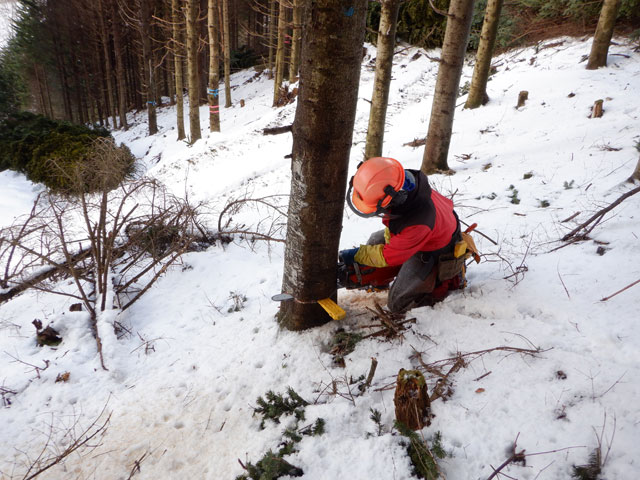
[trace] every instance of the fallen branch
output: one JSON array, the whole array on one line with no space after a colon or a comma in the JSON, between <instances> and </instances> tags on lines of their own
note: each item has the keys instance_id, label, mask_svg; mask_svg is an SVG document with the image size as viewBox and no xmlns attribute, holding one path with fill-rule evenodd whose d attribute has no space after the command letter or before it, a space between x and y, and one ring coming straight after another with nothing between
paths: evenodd
<instances>
[{"instance_id":1,"label":"fallen branch","mask_svg":"<svg viewBox=\"0 0 640 480\"><path fill-rule=\"evenodd\" d=\"M597 212L585 222L576 227L576 228L562 237L562 241L567 241L573 238L580 240L585 238L602 219L602 217L626 199L640 192L640 186L625 193L608 206L602 209ZM585 228L585 232L578 236L578 232ZM595 221L595 224L588 229L586 228Z\"/></svg>"},{"instance_id":2,"label":"fallen branch","mask_svg":"<svg viewBox=\"0 0 640 480\"><path fill-rule=\"evenodd\" d=\"M639 279L614 293L608 296L601 299L600 301L606 301L615 296L632 287L639 283L640 283L640 279Z\"/></svg>"},{"instance_id":3,"label":"fallen branch","mask_svg":"<svg viewBox=\"0 0 640 480\"><path fill-rule=\"evenodd\" d=\"M28 289L33 287L57 274L75 266L79 262L87 258L91 252L91 248L86 248L75 254L71 257L70 261L65 261L61 263L55 262L44 256L42 258L48 262L51 266L27 279L18 284L5 293L0 294L0 303L3 303L9 300Z\"/></svg>"},{"instance_id":4,"label":"fallen branch","mask_svg":"<svg viewBox=\"0 0 640 480\"><path fill-rule=\"evenodd\" d=\"M289 132L293 131L292 130L293 125L288 125L286 126L277 127L265 128L263 130L263 135L274 135L281 134Z\"/></svg>"}]
</instances>

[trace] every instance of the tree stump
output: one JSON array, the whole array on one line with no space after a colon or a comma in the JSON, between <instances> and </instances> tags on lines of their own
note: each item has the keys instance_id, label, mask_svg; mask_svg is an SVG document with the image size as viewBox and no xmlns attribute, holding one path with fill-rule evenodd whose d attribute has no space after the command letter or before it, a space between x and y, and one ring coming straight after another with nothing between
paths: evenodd
<instances>
[{"instance_id":1,"label":"tree stump","mask_svg":"<svg viewBox=\"0 0 640 480\"><path fill-rule=\"evenodd\" d=\"M430 425L430 402L424 377L420 371L400 369L398 375L394 399L396 420L402 423L412 430L418 430L426 426Z\"/></svg>"},{"instance_id":2,"label":"tree stump","mask_svg":"<svg viewBox=\"0 0 640 480\"><path fill-rule=\"evenodd\" d=\"M516 108L524 107L526 100L528 100L528 91L521 91L518 96L518 100Z\"/></svg>"},{"instance_id":3,"label":"tree stump","mask_svg":"<svg viewBox=\"0 0 640 480\"><path fill-rule=\"evenodd\" d=\"M245 105L245 101L246 100L242 99L241 98L240 103L241 108L243 108Z\"/></svg>"},{"instance_id":4,"label":"tree stump","mask_svg":"<svg viewBox=\"0 0 640 480\"><path fill-rule=\"evenodd\" d=\"M602 117L603 113L603 101L604 100L600 99L595 101L593 106L592 108L592 112L590 118L598 118Z\"/></svg>"}]
</instances>

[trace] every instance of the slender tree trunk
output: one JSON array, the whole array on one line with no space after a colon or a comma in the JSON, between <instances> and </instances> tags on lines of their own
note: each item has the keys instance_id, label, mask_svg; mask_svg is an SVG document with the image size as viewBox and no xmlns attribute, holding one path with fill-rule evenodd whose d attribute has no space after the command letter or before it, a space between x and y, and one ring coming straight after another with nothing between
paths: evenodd
<instances>
[{"instance_id":1,"label":"slender tree trunk","mask_svg":"<svg viewBox=\"0 0 640 480\"><path fill-rule=\"evenodd\" d=\"M219 133L220 129L219 100L219 37L217 29L219 24L217 16L217 6L215 0L208 0L208 25L209 47L209 80L207 93L209 108L210 131Z\"/></svg>"},{"instance_id":2,"label":"slender tree trunk","mask_svg":"<svg viewBox=\"0 0 640 480\"><path fill-rule=\"evenodd\" d=\"M158 132L156 110L155 79L155 65L153 65L153 58L151 44L151 30L150 26L151 14L149 0L141 0L140 10L139 15L141 40L142 44L143 80L143 94L146 100L148 117L149 131L149 135L154 135Z\"/></svg>"},{"instance_id":3,"label":"slender tree trunk","mask_svg":"<svg viewBox=\"0 0 640 480\"><path fill-rule=\"evenodd\" d=\"M184 18L178 5L178 0L172 0L172 23L173 45L174 67L176 95L177 128L178 136L177 140L182 140L186 138L184 123L184 98L183 75L183 63L184 49L182 46L181 32L184 25L183 18Z\"/></svg>"},{"instance_id":4,"label":"slender tree trunk","mask_svg":"<svg viewBox=\"0 0 640 480\"><path fill-rule=\"evenodd\" d=\"M116 64L116 80L118 99L118 113L120 121L120 128L127 131L128 127L126 116L127 111L126 90L127 83L126 81L123 58L124 54L121 36L120 23L115 0L107 0L111 3L112 31Z\"/></svg>"},{"instance_id":5,"label":"slender tree trunk","mask_svg":"<svg viewBox=\"0 0 640 480\"><path fill-rule=\"evenodd\" d=\"M593 41L586 69L591 70L606 66L608 50L613 34L614 27L621 0L604 0Z\"/></svg>"},{"instance_id":6,"label":"slender tree trunk","mask_svg":"<svg viewBox=\"0 0 640 480\"><path fill-rule=\"evenodd\" d=\"M476 57L476 63L474 69L470 88L465 108L473 109L478 107L487 103L489 99L486 90L494 47L496 39L503 0L488 0L484 17L480 40Z\"/></svg>"},{"instance_id":7,"label":"slender tree trunk","mask_svg":"<svg viewBox=\"0 0 640 480\"><path fill-rule=\"evenodd\" d=\"M268 47L268 67L270 78L274 78L274 55L277 39L277 25L276 21L277 17L277 13L276 4L277 0L269 0L269 11L270 11L268 23L267 45Z\"/></svg>"},{"instance_id":8,"label":"slender tree trunk","mask_svg":"<svg viewBox=\"0 0 640 480\"><path fill-rule=\"evenodd\" d=\"M115 112L115 103L116 105L115 94L113 84L113 71L109 46L109 38L105 23L105 18L108 14L103 5L102 0L99 0L98 3L100 35L103 48L104 62L105 76L107 87L107 106L108 113L112 118L113 124L113 128L117 129L117 118ZM111 22L117 22L116 17Z\"/></svg>"},{"instance_id":9,"label":"slender tree trunk","mask_svg":"<svg viewBox=\"0 0 640 480\"><path fill-rule=\"evenodd\" d=\"M277 28L277 42L275 62L275 72L274 89L273 106L276 107L280 96L280 90L282 86L284 76L285 60L285 45L286 23L286 7L283 0L279 0L279 8Z\"/></svg>"},{"instance_id":10,"label":"slender tree trunk","mask_svg":"<svg viewBox=\"0 0 640 480\"><path fill-rule=\"evenodd\" d=\"M55 118L55 113L52 104L51 96L51 92L48 80L47 71L43 67L42 72L44 81L46 101L49 109L50 114L50 118Z\"/></svg>"},{"instance_id":11,"label":"slender tree trunk","mask_svg":"<svg viewBox=\"0 0 640 480\"><path fill-rule=\"evenodd\" d=\"M438 171L449 171L447 159L451 136L457 96L463 65L465 52L467 47L473 13L474 0L452 0L449 9L440 63L432 106L430 121L421 170L426 174Z\"/></svg>"},{"instance_id":12,"label":"slender tree trunk","mask_svg":"<svg viewBox=\"0 0 640 480\"><path fill-rule=\"evenodd\" d=\"M349 159L355 118L367 5L367 0L350 1L350 9L346 11L342 0L315 0L305 9L301 59L300 92L293 129L292 177L285 252L283 291L292 294L295 300L283 302L278 317L282 327L292 330L300 330L325 323L331 318L315 301L326 298L336 298L336 264L343 213ZM340 88L328 88L335 85L336 78L340 80Z\"/></svg>"},{"instance_id":13,"label":"slender tree trunk","mask_svg":"<svg viewBox=\"0 0 640 480\"><path fill-rule=\"evenodd\" d=\"M630 179L634 181L640 181L640 159L639 157L634 173L632 174Z\"/></svg>"},{"instance_id":14,"label":"slender tree trunk","mask_svg":"<svg viewBox=\"0 0 640 480\"><path fill-rule=\"evenodd\" d=\"M302 38L302 18L303 0L293 0L292 36L291 41L291 56L289 68L289 81L294 82L297 77L300 64L301 38Z\"/></svg>"},{"instance_id":15,"label":"slender tree trunk","mask_svg":"<svg viewBox=\"0 0 640 480\"><path fill-rule=\"evenodd\" d=\"M224 66L225 99L225 108L232 107L230 81L230 53L231 49L230 42L230 35L229 28L230 30L229 17L229 0L222 0L223 12L223 20Z\"/></svg>"},{"instance_id":16,"label":"slender tree trunk","mask_svg":"<svg viewBox=\"0 0 640 480\"><path fill-rule=\"evenodd\" d=\"M44 93L44 88L43 83L40 77L40 69L38 65L34 63L33 68L36 79L36 83L38 87L38 96L40 108L40 113L45 116L49 116L47 112Z\"/></svg>"},{"instance_id":17,"label":"slender tree trunk","mask_svg":"<svg viewBox=\"0 0 640 480\"><path fill-rule=\"evenodd\" d=\"M201 138L200 120L199 113L199 87L198 64L198 30L197 26L198 10L198 6L195 0L186 0L187 16L186 20L187 42L187 59L189 106L190 140L192 144Z\"/></svg>"},{"instance_id":18,"label":"slender tree trunk","mask_svg":"<svg viewBox=\"0 0 640 480\"><path fill-rule=\"evenodd\" d=\"M375 77L365 150L365 159L382 155L385 123L392 71L396 29L400 0L382 0L381 13L377 42L377 51Z\"/></svg>"}]
</instances>

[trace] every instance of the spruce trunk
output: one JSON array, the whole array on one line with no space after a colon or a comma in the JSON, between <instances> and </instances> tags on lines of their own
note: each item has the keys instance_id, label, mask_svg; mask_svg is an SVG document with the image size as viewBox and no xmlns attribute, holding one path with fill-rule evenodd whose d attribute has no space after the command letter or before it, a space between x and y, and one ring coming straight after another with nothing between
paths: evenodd
<instances>
[{"instance_id":1,"label":"spruce trunk","mask_svg":"<svg viewBox=\"0 0 640 480\"><path fill-rule=\"evenodd\" d=\"M292 330L300 330L326 323L331 318L315 301L329 297L336 299L336 267L346 188L348 167L355 118L367 5L367 0L355 0L347 11L342 0L316 0L305 8L301 58L300 90L293 130L292 174L283 281L283 291L292 294L294 299L282 303L278 317L282 327ZM334 88L336 79L340 79L340 88Z\"/></svg>"},{"instance_id":2,"label":"spruce trunk","mask_svg":"<svg viewBox=\"0 0 640 480\"><path fill-rule=\"evenodd\" d=\"M279 5L279 9L277 29L277 42L275 64L275 72L274 89L273 106L277 107L280 97L280 91L284 77L285 57L285 48L286 18L286 8L283 0L280 0Z\"/></svg>"},{"instance_id":3,"label":"spruce trunk","mask_svg":"<svg viewBox=\"0 0 640 480\"><path fill-rule=\"evenodd\" d=\"M608 49L612 38L615 23L621 0L604 0L593 41L586 69L591 70L606 66L607 62Z\"/></svg>"},{"instance_id":4,"label":"spruce trunk","mask_svg":"<svg viewBox=\"0 0 640 480\"><path fill-rule=\"evenodd\" d=\"M120 23L117 19L119 18L115 0L108 0L111 4L112 29L114 48L116 63L116 83L118 99L118 114L120 121L120 128L127 131L128 127L126 116L127 105L126 96L126 81L123 57L124 55L122 44L120 28Z\"/></svg>"},{"instance_id":5,"label":"spruce trunk","mask_svg":"<svg viewBox=\"0 0 640 480\"><path fill-rule=\"evenodd\" d=\"M153 135L158 132L156 112L156 105L154 92L155 88L155 67L152 60L151 37L150 25L151 15L149 0L142 0L140 11L140 30L142 46L142 56L144 77L143 82L143 91L146 99L147 107L149 130L149 135Z\"/></svg>"},{"instance_id":6,"label":"spruce trunk","mask_svg":"<svg viewBox=\"0 0 640 480\"><path fill-rule=\"evenodd\" d=\"M201 135L199 111L199 89L198 66L198 31L197 27L198 7L195 0L187 0L186 4L187 12L186 21L187 43L187 61L188 83L189 110L190 140L192 144L201 139Z\"/></svg>"},{"instance_id":7,"label":"spruce trunk","mask_svg":"<svg viewBox=\"0 0 640 480\"><path fill-rule=\"evenodd\" d=\"M107 89L107 105L108 113L112 118L113 124L113 128L117 129L117 119L115 111L115 106L116 102L115 97L115 91L113 85L112 71L113 71L109 46L109 38L105 24L105 18L108 14L103 7L102 0L99 0L98 4L99 12L99 18L101 41L103 49L105 74ZM113 19L112 21L117 21L117 19Z\"/></svg>"},{"instance_id":8,"label":"spruce trunk","mask_svg":"<svg viewBox=\"0 0 640 480\"><path fill-rule=\"evenodd\" d=\"M224 57L224 72L225 94L225 108L232 107L230 81L230 54L231 48L230 43L229 6L228 4L229 0L223 0L223 27Z\"/></svg>"},{"instance_id":9,"label":"spruce trunk","mask_svg":"<svg viewBox=\"0 0 640 480\"><path fill-rule=\"evenodd\" d=\"M292 36L291 45L291 58L289 68L289 78L290 82L294 82L297 77L300 63L301 40L302 36L302 18L303 0L293 0Z\"/></svg>"},{"instance_id":10,"label":"spruce trunk","mask_svg":"<svg viewBox=\"0 0 640 480\"><path fill-rule=\"evenodd\" d=\"M486 90L495 43L496 39L503 0L489 0L486 7L478 50L476 56L476 63L474 69L470 88L467 100L465 104L465 108L473 109L478 107L487 103L489 99Z\"/></svg>"},{"instance_id":11,"label":"spruce trunk","mask_svg":"<svg viewBox=\"0 0 640 480\"><path fill-rule=\"evenodd\" d=\"M466 49L468 42L473 12L474 0L452 0L449 8L444 40L434 96L432 106L429 126L421 170L426 174L433 173L437 171L449 171L447 160L452 131L456 102Z\"/></svg>"},{"instance_id":12,"label":"spruce trunk","mask_svg":"<svg viewBox=\"0 0 640 480\"><path fill-rule=\"evenodd\" d=\"M184 25L182 18L184 18L179 9L178 0L172 0L171 4L172 12L172 24L173 46L174 67L176 98L176 112L177 130L178 136L177 140L182 140L186 138L184 123L184 96L183 73L183 62L184 50L182 46L182 37L181 32Z\"/></svg>"},{"instance_id":13,"label":"spruce trunk","mask_svg":"<svg viewBox=\"0 0 640 480\"><path fill-rule=\"evenodd\" d=\"M209 69L207 99L208 97L210 129L211 132L220 132L219 99L219 43L217 9L216 0L208 0L208 26L209 48Z\"/></svg>"},{"instance_id":14,"label":"spruce trunk","mask_svg":"<svg viewBox=\"0 0 640 480\"><path fill-rule=\"evenodd\" d=\"M365 150L365 159L382 155L386 114L391 80L396 29L400 0L382 0L381 15L378 33L376 65L374 85Z\"/></svg>"}]
</instances>

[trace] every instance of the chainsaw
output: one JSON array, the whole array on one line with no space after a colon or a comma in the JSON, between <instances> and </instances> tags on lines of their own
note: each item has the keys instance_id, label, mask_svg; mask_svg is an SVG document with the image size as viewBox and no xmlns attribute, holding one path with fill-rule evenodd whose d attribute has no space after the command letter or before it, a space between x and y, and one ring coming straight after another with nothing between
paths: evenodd
<instances>
[{"instance_id":1,"label":"chainsaw","mask_svg":"<svg viewBox=\"0 0 640 480\"><path fill-rule=\"evenodd\" d=\"M355 289L361 289L369 291L376 291L388 289L390 283L395 279L402 265L383 267L374 267L355 263L348 265L343 262L338 262L337 267L337 289L344 288L348 290Z\"/></svg>"}]
</instances>

